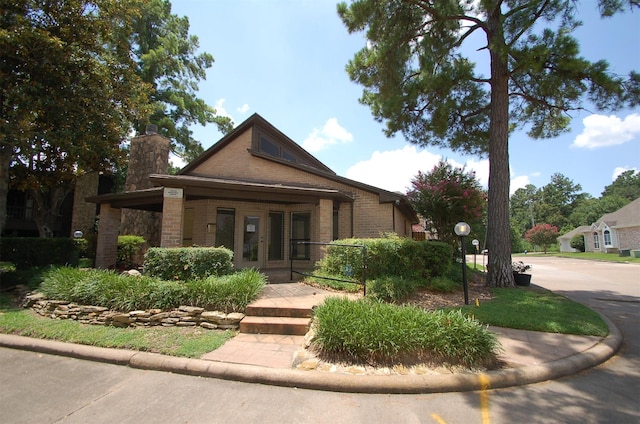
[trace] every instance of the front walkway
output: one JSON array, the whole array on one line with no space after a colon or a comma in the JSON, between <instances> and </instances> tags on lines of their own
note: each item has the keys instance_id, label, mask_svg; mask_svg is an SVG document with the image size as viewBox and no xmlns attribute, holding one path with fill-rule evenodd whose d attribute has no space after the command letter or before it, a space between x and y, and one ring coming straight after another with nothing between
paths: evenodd
<instances>
[{"instance_id":1,"label":"front walkway","mask_svg":"<svg viewBox=\"0 0 640 424\"><path fill-rule=\"evenodd\" d=\"M204 355L201 359L231 363L257 365L275 368L290 368L299 352L304 352L304 336L241 333L214 351ZM334 292L298 283L273 283L265 286L258 299L249 306L264 308L312 308L321 303L329 296L344 296L343 293ZM358 295L350 295L354 298Z\"/></svg>"}]
</instances>

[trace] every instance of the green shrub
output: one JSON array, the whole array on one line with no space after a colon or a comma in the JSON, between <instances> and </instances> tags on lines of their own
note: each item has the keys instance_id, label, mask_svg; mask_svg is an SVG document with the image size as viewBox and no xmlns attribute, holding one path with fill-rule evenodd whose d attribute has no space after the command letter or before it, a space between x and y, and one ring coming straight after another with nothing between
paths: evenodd
<instances>
[{"instance_id":1,"label":"green shrub","mask_svg":"<svg viewBox=\"0 0 640 424\"><path fill-rule=\"evenodd\" d=\"M209 247L205 248L188 247L190 248L150 248L145 255L144 268L144 274L167 280L179 280L183 281L200 279L204 279L210 276L220 276L230 274L233 270L233 251L222 247L218 248Z\"/></svg>"},{"instance_id":2,"label":"green shrub","mask_svg":"<svg viewBox=\"0 0 640 424\"><path fill-rule=\"evenodd\" d=\"M46 297L50 299L71 301L73 297L74 288L82 279L86 277L88 271L83 271L77 268L65 267L60 267L48 270L43 275L42 282L39 289Z\"/></svg>"},{"instance_id":3,"label":"green shrub","mask_svg":"<svg viewBox=\"0 0 640 424\"><path fill-rule=\"evenodd\" d=\"M129 311L139 309L149 309L154 308L167 309L179 306L184 298L184 287L178 283L145 276L128 276L105 270L80 270L76 268L62 267L48 271L45 275L39 290L49 299L64 300L86 305L92 305L101 306L120 311Z\"/></svg>"},{"instance_id":4,"label":"green shrub","mask_svg":"<svg viewBox=\"0 0 640 424\"><path fill-rule=\"evenodd\" d=\"M380 300L394 302L399 302L404 300L414 292L417 286L417 282L414 280L406 279L402 277L388 276L382 276L372 281L367 283L367 295Z\"/></svg>"},{"instance_id":5,"label":"green shrub","mask_svg":"<svg viewBox=\"0 0 640 424\"><path fill-rule=\"evenodd\" d=\"M440 311L428 312L416 307L400 306L369 300L350 301L346 298L330 297L315 309L314 315L316 328L316 337L314 345L321 355L338 356L347 360L370 363L395 363L408 356L423 360L438 360L473 367L486 366L494 360L498 344L495 335L472 318L466 317L459 311L444 312Z\"/></svg>"},{"instance_id":6,"label":"green shrub","mask_svg":"<svg viewBox=\"0 0 640 424\"><path fill-rule=\"evenodd\" d=\"M461 283L462 279L457 282L445 276L438 277L432 278L429 282L427 287L430 289L441 292L454 292L460 289L462 284Z\"/></svg>"},{"instance_id":7,"label":"green shrub","mask_svg":"<svg viewBox=\"0 0 640 424\"><path fill-rule=\"evenodd\" d=\"M146 241L143 237L135 235L120 235L117 240L117 260L119 264L127 268L131 268L135 266L135 257L140 254Z\"/></svg>"},{"instance_id":8,"label":"green shrub","mask_svg":"<svg viewBox=\"0 0 640 424\"><path fill-rule=\"evenodd\" d=\"M264 275L253 269L244 269L235 273L219 277L212 276L202 280L192 280L185 283L186 290L185 297L185 303L192 305L197 305L209 310L219 310L226 313L244 311L247 305L256 299L264 287L266 282Z\"/></svg>"},{"instance_id":9,"label":"green shrub","mask_svg":"<svg viewBox=\"0 0 640 424\"><path fill-rule=\"evenodd\" d=\"M575 249L581 252L585 252L585 244L584 237L582 234L578 234L574 236L573 236L570 241L570 246Z\"/></svg>"},{"instance_id":10,"label":"green shrub","mask_svg":"<svg viewBox=\"0 0 640 424\"><path fill-rule=\"evenodd\" d=\"M208 309L216 309L226 312L243 312L246 305L256 299L265 284L266 278L256 270L246 269L236 273L219 277L212 276L203 280L195 280L185 283L161 280L155 277L143 276L129 276L103 270L84 270L68 267L61 267L46 271L39 289L49 299L72 301L79 304L101 306L120 311L130 311L140 309L169 309L184 305L198 306Z\"/></svg>"},{"instance_id":11,"label":"green shrub","mask_svg":"<svg viewBox=\"0 0 640 424\"><path fill-rule=\"evenodd\" d=\"M352 277L357 280L362 280L363 275L363 261L361 249L344 245L364 245L366 249L366 280L376 279L382 276L395 276L424 283L428 278L445 274L451 266L452 251L450 246L445 243L428 241L415 241L408 238L388 235L382 238L362 239L346 239L335 241L332 245L328 246L326 255L317 265L320 271L332 275L340 275L344 277Z\"/></svg>"},{"instance_id":12,"label":"green shrub","mask_svg":"<svg viewBox=\"0 0 640 424\"><path fill-rule=\"evenodd\" d=\"M45 267L51 265L66 265L77 266L79 255L78 248L75 243L71 238L36 238L4 237L0 239L0 257L5 261L11 262L16 266L17 270L25 270L34 267Z\"/></svg>"}]
</instances>

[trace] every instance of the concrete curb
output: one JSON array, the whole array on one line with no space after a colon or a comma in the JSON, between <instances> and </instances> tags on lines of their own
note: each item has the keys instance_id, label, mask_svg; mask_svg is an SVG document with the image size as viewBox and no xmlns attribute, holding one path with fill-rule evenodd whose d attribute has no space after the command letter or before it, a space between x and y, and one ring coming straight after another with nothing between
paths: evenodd
<instances>
[{"instance_id":1,"label":"concrete curb","mask_svg":"<svg viewBox=\"0 0 640 424\"><path fill-rule=\"evenodd\" d=\"M611 358L620 348L623 338L617 327L607 318L601 314L609 328L609 335L592 347L584 351L558 360L536 365L492 371L477 374L395 375L390 376L333 374L328 372L304 371L293 369L280 369L169 356L158 354L126 350L95 347L12 335L0 334L0 346L127 366L134 368L261 384L350 393L385 393L406 394L460 392L520 386L565 377L596 366Z\"/></svg>"}]
</instances>

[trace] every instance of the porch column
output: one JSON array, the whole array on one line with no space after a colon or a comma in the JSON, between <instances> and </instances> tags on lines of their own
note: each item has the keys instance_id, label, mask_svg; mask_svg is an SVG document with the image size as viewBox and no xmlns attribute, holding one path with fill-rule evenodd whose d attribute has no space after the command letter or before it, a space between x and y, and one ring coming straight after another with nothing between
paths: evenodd
<instances>
[{"instance_id":1,"label":"porch column","mask_svg":"<svg viewBox=\"0 0 640 424\"><path fill-rule=\"evenodd\" d=\"M319 242L331 242L333 237L333 201L330 199L320 199L318 207L319 233Z\"/></svg>"},{"instance_id":2,"label":"porch column","mask_svg":"<svg viewBox=\"0 0 640 424\"><path fill-rule=\"evenodd\" d=\"M184 203L183 194L183 189L179 188L174 188L164 187L161 238L160 247L181 247L183 239L183 207Z\"/></svg>"},{"instance_id":3,"label":"porch column","mask_svg":"<svg viewBox=\"0 0 640 424\"><path fill-rule=\"evenodd\" d=\"M96 268L115 268L117 259L117 243L119 232L121 213L121 209L112 208L110 204L100 204L100 216L98 229L95 264Z\"/></svg>"}]
</instances>

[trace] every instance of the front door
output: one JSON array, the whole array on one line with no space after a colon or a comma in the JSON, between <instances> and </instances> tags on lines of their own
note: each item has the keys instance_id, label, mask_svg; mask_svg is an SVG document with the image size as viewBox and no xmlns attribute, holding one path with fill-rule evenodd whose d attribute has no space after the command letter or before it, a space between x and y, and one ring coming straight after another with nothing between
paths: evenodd
<instances>
[{"instance_id":1,"label":"front door","mask_svg":"<svg viewBox=\"0 0 640 424\"><path fill-rule=\"evenodd\" d=\"M243 217L243 221L241 238L242 242L242 250L240 259L240 268L260 268L264 266L264 220L261 213L246 213Z\"/></svg>"}]
</instances>

